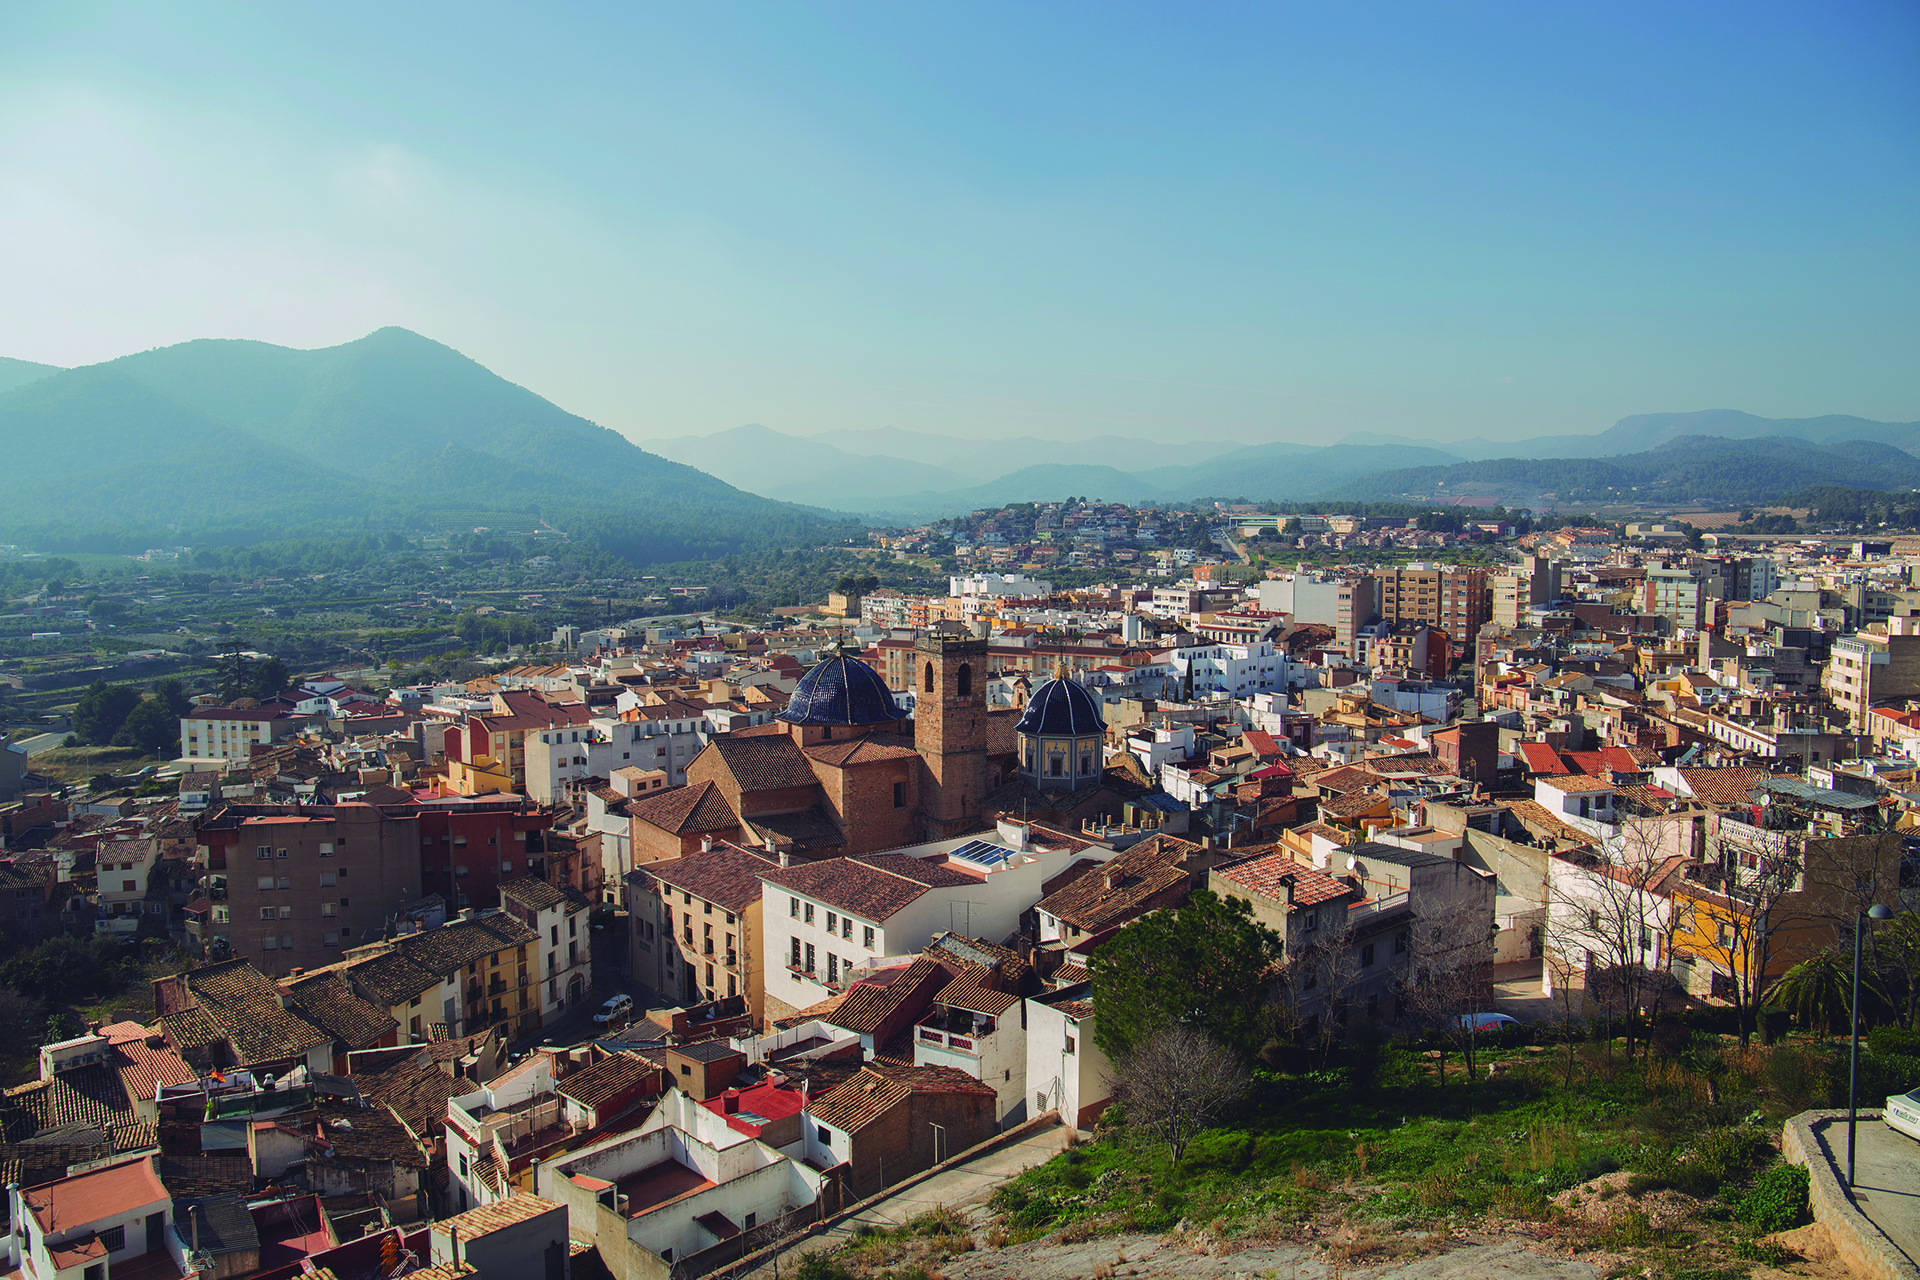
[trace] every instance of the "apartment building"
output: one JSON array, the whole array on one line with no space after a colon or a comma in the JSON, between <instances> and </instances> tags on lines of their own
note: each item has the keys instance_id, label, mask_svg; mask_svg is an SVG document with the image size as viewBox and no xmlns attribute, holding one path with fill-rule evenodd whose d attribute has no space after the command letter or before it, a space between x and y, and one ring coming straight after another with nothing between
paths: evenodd
<instances>
[{"instance_id":1,"label":"apartment building","mask_svg":"<svg viewBox=\"0 0 1920 1280\"><path fill-rule=\"evenodd\" d=\"M1379 571L1379 617L1385 621L1422 623L1442 629L1455 644L1472 647L1481 626L1491 620L1493 599L1490 578L1484 569L1465 566L1443 566L1414 564Z\"/></svg>"},{"instance_id":2,"label":"apartment building","mask_svg":"<svg viewBox=\"0 0 1920 1280\"><path fill-rule=\"evenodd\" d=\"M350 803L330 806L231 806L202 825L197 834L213 907L208 946L214 959L245 955L264 973L279 977L295 967L316 967L338 961L345 949L380 936L385 922L423 894L418 817L391 817L373 804Z\"/></svg>"},{"instance_id":3,"label":"apartment building","mask_svg":"<svg viewBox=\"0 0 1920 1280\"><path fill-rule=\"evenodd\" d=\"M1847 714L1851 730L1864 733L1869 726L1869 714L1875 704L1920 695L1920 618L1891 617L1884 631L1870 630L1834 639L1821 683L1831 703Z\"/></svg>"},{"instance_id":4,"label":"apartment building","mask_svg":"<svg viewBox=\"0 0 1920 1280\"><path fill-rule=\"evenodd\" d=\"M689 1003L742 995L757 1026L763 1015L766 967L761 963L762 873L779 870L777 857L721 840L678 859L647 866L659 894L662 942L659 960L662 989Z\"/></svg>"},{"instance_id":5,"label":"apartment building","mask_svg":"<svg viewBox=\"0 0 1920 1280\"><path fill-rule=\"evenodd\" d=\"M278 701L248 706L196 706L180 720L180 757L189 761L249 760L254 746L269 745L295 735L307 722L287 705Z\"/></svg>"},{"instance_id":6,"label":"apartment building","mask_svg":"<svg viewBox=\"0 0 1920 1280\"><path fill-rule=\"evenodd\" d=\"M1642 607L1645 612L1667 618L1676 629L1699 630L1711 620L1711 602L1719 580L1696 568L1655 568L1648 569L1643 590Z\"/></svg>"},{"instance_id":7,"label":"apartment building","mask_svg":"<svg viewBox=\"0 0 1920 1280\"><path fill-rule=\"evenodd\" d=\"M588 999L592 990L590 903L579 894L530 876L500 885L501 909L535 934L541 1013L543 1021Z\"/></svg>"}]
</instances>

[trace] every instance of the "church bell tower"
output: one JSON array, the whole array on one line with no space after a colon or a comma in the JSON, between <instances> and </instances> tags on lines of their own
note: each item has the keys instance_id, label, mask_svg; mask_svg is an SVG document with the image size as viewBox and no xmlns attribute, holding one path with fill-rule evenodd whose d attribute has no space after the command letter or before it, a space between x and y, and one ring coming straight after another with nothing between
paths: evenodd
<instances>
[{"instance_id":1,"label":"church bell tower","mask_svg":"<svg viewBox=\"0 0 1920 1280\"><path fill-rule=\"evenodd\" d=\"M926 772L919 792L926 839L940 839L978 828L982 823L980 802L987 788L985 725L988 644L982 639L927 634L915 642L915 746Z\"/></svg>"}]
</instances>

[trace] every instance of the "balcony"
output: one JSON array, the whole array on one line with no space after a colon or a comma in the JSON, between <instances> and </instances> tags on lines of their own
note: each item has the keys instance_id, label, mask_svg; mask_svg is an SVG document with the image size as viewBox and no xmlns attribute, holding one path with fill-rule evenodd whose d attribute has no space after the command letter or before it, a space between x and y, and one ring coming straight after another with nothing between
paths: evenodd
<instances>
[{"instance_id":1,"label":"balcony","mask_svg":"<svg viewBox=\"0 0 1920 1280\"><path fill-rule=\"evenodd\" d=\"M970 1011L946 1008L936 1004L933 1009L916 1027L916 1043L949 1049L977 1056L985 1048L981 1042L992 1036L996 1028L996 1020Z\"/></svg>"}]
</instances>

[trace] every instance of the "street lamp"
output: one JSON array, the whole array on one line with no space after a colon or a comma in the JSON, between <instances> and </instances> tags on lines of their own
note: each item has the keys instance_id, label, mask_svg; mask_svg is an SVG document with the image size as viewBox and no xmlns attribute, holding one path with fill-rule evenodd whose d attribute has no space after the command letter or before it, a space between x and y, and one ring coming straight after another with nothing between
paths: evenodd
<instances>
[{"instance_id":1,"label":"street lamp","mask_svg":"<svg viewBox=\"0 0 1920 1280\"><path fill-rule=\"evenodd\" d=\"M1857 914L1854 941L1849 1076L1849 1094L1847 1154L1847 1185L1850 1190L1854 1186L1857 1107L1857 1079L1861 951L1865 920L1882 921L1894 918L1891 909L1881 904L1874 904L1866 910Z\"/></svg>"}]
</instances>

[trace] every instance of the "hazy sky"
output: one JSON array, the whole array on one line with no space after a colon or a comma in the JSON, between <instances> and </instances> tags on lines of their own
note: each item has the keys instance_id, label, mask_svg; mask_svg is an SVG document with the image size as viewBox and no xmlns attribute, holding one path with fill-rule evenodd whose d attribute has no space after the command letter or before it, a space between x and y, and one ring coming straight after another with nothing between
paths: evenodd
<instances>
[{"instance_id":1,"label":"hazy sky","mask_svg":"<svg viewBox=\"0 0 1920 1280\"><path fill-rule=\"evenodd\" d=\"M761 423L794 433L887 425L960 434L1331 440L1352 429L1449 438L1599 430L1626 413L1730 407L1768 415L1920 419L1920 5L1896 3L1155 4L984 3L571 5L91 5L65 1L0 6L0 354L70 366L207 335L321 347L397 323L444 341L562 405L642 439Z\"/></svg>"}]
</instances>

